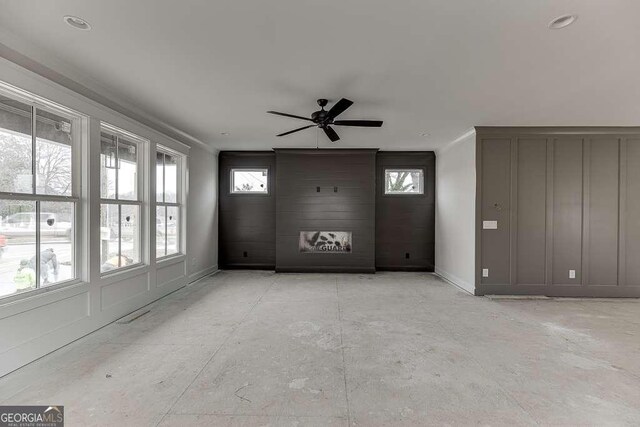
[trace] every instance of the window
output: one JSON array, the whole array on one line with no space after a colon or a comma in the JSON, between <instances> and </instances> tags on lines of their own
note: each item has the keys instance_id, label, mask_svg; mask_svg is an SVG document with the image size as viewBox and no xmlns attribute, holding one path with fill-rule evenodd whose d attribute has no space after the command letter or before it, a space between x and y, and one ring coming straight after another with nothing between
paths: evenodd
<instances>
[{"instance_id":1,"label":"window","mask_svg":"<svg viewBox=\"0 0 640 427\"><path fill-rule=\"evenodd\" d=\"M400 194L398 195L424 194L424 170L420 169L385 169L385 194Z\"/></svg>"},{"instance_id":2,"label":"window","mask_svg":"<svg viewBox=\"0 0 640 427\"><path fill-rule=\"evenodd\" d=\"M122 268L140 264L142 259L141 224L142 215L140 163L143 140L135 136L103 123L101 128L100 183L101 202L100 221L101 272L105 273Z\"/></svg>"},{"instance_id":3,"label":"window","mask_svg":"<svg viewBox=\"0 0 640 427\"><path fill-rule=\"evenodd\" d=\"M0 298L54 285L73 282L79 276L76 267L77 242L76 229L80 187L79 168L74 166L79 160L80 127L82 116L34 96L9 89L5 91L0 85Z\"/></svg>"},{"instance_id":4,"label":"window","mask_svg":"<svg viewBox=\"0 0 640 427\"><path fill-rule=\"evenodd\" d=\"M231 193L243 193L266 194L268 193L268 169L231 169Z\"/></svg>"},{"instance_id":5,"label":"window","mask_svg":"<svg viewBox=\"0 0 640 427\"><path fill-rule=\"evenodd\" d=\"M181 184L180 180L182 158L162 147L158 146L156 157L156 258L160 258L180 253L180 238Z\"/></svg>"}]
</instances>

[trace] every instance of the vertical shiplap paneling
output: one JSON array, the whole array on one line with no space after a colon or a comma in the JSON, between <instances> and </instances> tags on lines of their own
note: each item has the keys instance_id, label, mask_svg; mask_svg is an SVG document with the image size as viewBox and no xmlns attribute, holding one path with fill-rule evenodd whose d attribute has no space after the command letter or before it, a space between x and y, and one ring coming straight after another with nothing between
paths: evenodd
<instances>
[{"instance_id":1,"label":"vertical shiplap paneling","mask_svg":"<svg viewBox=\"0 0 640 427\"><path fill-rule=\"evenodd\" d=\"M517 232L517 268L517 284L541 284L545 282L546 258L546 199L547 147L545 138L520 138L518 142L518 174L517 209L518 213Z\"/></svg>"},{"instance_id":2,"label":"vertical shiplap paneling","mask_svg":"<svg viewBox=\"0 0 640 427\"><path fill-rule=\"evenodd\" d=\"M434 271L435 199L435 156L433 152L378 152L376 156L376 213L375 217L376 229L375 243L376 247L376 269L385 270ZM406 195L393 195L385 194L385 170L395 168L422 169L424 173L424 194Z\"/></svg>"},{"instance_id":3,"label":"vertical shiplap paneling","mask_svg":"<svg viewBox=\"0 0 640 427\"><path fill-rule=\"evenodd\" d=\"M355 272L375 272L375 160L376 150L332 150L276 149L276 178L277 191L276 216L276 271ZM352 253L302 253L299 249L299 231L352 231Z\"/></svg>"},{"instance_id":4,"label":"vertical shiplap paneling","mask_svg":"<svg viewBox=\"0 0 640 427\"><path fill-rule=\"evenodd\" d=\"M582 252L582 218L583 174L582 170L583 162L583 139L578 137L557 137L554 142L554 201L553 220L554 224L553 243L553 284L581 284ZM569 270L575 270L576 274L575 279L569 279Z\"/></svg>"},{"instance_id":5,"label":"vertical shiplap paneling","mask_svg":"<svg viewBox=\"0 0 640 427\"><path fill-rule=\"evenodd\" d=\"M626 286L640 286L640 138L626 140L626 190L625 201L626 208L624 213L625 223L624 235L625 241L625 261L626 267L625 282Z\"/></svg>"},{"instance_id":6,"label":"vertical shiplap paneling","mask_svg":"<svg viewBox=\"0 0 640 427\"><path fill-rule=\"evenodd\" d=\"M483 139L482 144L482 156L483 172L481 185L482 189L481 226L483 221L498 221L498 229L483 229L481 237L481 268L489 270L489 276L481 279L482 284L497 284L506 285L510 283L510 206L511 184L511 138L498 138L496 139Z\"/></svg>"},{"instance_id":7,"label":"vertical shiplap paneling","mask_svg":"<svg viewBox=\"0 0 640 427\"><path fill-rule=\"evenodd\" d=\"M587 243L588 273L586 283L593 285L618 285L618 226L619 214L618 209L619 203L619 142L617 137L593 137L589 139L590 146L589 173L588 234L589 238Z\"/></svg>"},{"instance_id":8,"label":"vertical shiplap paneling","mask_svg":"<svg viewBox=\"0 0 640 427\"><path fill-rule=\"evenodd\" d=\"M219 263L222 268L258 268L271 269L275 268L275 205L276 201L275 192L275 152L232 152L222 151L219 156ZM268 168L268 194L232 194L230 190L230 173L233 168Z\"/></svg>"}]
</instances>

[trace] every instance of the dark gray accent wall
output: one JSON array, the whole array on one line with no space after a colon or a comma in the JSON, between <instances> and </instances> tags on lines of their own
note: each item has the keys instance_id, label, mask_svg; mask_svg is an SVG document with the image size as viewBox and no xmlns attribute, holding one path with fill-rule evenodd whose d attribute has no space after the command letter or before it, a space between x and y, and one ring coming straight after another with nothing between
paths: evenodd
<instances>
[{"instance_id":1,"label":"dark gray accent wall","mask_svg":"<svg viewBox=\"0 0 640 427\"><path fill-rule=\"evenodd\" d=\"M276 271L375 272L375 155L377 150L328 150L276 149L276 186L278 190L276 196ZM300 231L352 231L352 253L300 253L298 244Z\"/></svg>"},{"instance_id":2,"label":"dark gray accent wall","mask_svg":"<svg viewBox=\"0 0 640 427\"><path fill-rule=\"evenodd\" d=\"M377 270L434 271L435 232L435 156L434 152L378 152L376 156L376 217L375 262ZM424 173L424 195L385 195L385 170L390 168L422 169Z\"/></svg>"},{"instance_id":3,"label":"dark gray accent wall","mask_svg":"<svg viewBox=\"0 0 640 427\"><path fill-rule=\"evenodd\" d=\"M510 208L511 172L510 165L511 161L510 140L502 138L498 139L486 139L480 154L483 166L483 179L481 183L482 193L481 211L483 220L497 221L500 227L492 233L483 234L481 242L482 262L483 268L489 268L492 274L488 279L483 279L483 283L510 283L509 253L510 243Z\"/></svg>"},{"instance_id":4,"label":"dark gray accent wall","mask_svg":"<svg viewBox=\"0 0 640 427\"><path fill-rule=\"evenodd\" d=\"M624 139L621 143L621 154L620 207L624 214L621 217L621 238L619 243L620 263L619 269L621 273L619 280L620 284L627 286L632 286L640 284L640 174L640 137Z\"/></svg>"},{"instance_id":5,"label":"dark gray accent wall","mask_svg":"<svg viewBox=\"0 0 640 427\"><path fill-rule=\"evenodd\" d=\"M478 188L476 294L524 294L558 296L640 297L640 196L640 128L483 128L477 128L477 184ZM498 221L498 229L483 229L483 221ZM482 277L483 268L489 270L489 277ZM569 270L575 270L575 277L570 277Z\"/></svg>"},{"instance_id":6,"label":"dark gray accent wall","mask_svg":"<svg viewBox=\"0 0 640 427\"><path fill-rule=\"evenodd\" d=\"M252 268L271 269L275 268L275 231L276 227L275 212L276 201L275 170L275 153L271 151L267 152L258 152L224 151L219 154L219 262L221 269L244 268ZM268 168L268 194L232 194L230 190L230 177L231 169L244 167L249 168Z\"/></svg>"}]
</instances>

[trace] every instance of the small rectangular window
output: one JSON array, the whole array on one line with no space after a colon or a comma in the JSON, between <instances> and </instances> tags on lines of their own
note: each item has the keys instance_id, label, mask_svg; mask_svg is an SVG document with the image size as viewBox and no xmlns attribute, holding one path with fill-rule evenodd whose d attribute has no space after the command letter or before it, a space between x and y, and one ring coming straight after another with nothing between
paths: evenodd
<instances>
[{"instance_id":1,"label":"small rectangular window","mask_svg":"<svg viewBox=\"0 0 640 427\"><path fill-rule=\"evenodd\" d=\"M424 194L424 171L421 169L385 169L385 194L400 194L398 195Z\"/></svg>"},{"instance_id":2,"label":"small rectangular window","mask_svg":"<svg viewBox=\"0 0 640 427\"><path fill-rule=\"evenodd\" d=\"M248 169L231 169L231 193L256 194L268 194L268 169L252 168Z\"/></svg>"}]
</instances>

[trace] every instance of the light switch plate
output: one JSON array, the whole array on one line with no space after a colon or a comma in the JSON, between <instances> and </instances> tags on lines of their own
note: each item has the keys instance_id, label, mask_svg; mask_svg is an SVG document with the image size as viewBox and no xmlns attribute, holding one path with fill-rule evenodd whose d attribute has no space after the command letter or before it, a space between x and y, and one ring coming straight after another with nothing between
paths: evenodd
<instances>
[{"instance_id":1,"label":"light switch plate","mask_svg":"<svg viewBox=\"0 0 640 427\"><path fill-rule=\"evenodd\" d=\"M575 279L576 277L576 270L569 270L569 278L571 279Z\"/></svg>"},{"instance_id":2,"label":"light switch plate","mask_svg":"<svg viewBox=\"0 0 640 427\"><path fill-rule=\"evenodd\" d=\"M491 221L483 221L483 229L497 229L498 227L498 222L493 220L489 220Z\"/></svg>"},{"instance_id":3,"label":"light switch plate","mask_svg":"<svg viewBox=\"0 0 640 427\"><path fill-rule=\"evenodd\" d=\"M482 268L482 277L486 278L489 277L489 269L484 268L483 270Z\"/></svg>"}]
</instances>

